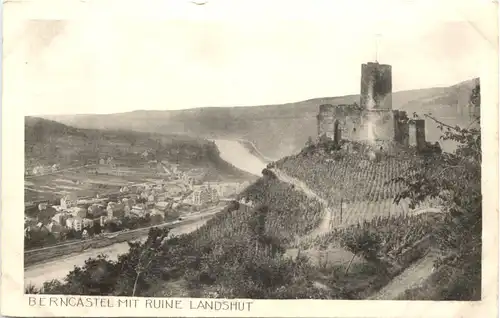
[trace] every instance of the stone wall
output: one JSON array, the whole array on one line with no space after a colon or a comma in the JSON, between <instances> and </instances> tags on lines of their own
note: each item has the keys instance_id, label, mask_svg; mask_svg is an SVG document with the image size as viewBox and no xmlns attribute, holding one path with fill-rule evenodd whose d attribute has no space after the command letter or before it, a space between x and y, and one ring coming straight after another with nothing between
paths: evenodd
<instances>
[{"instance_id":1,"label":"stone wall","mask_svg":"<svg viewBox=\"0 0 500 318\"><path fill-rule=\"evenodd\" d=\"M334 128L336 107L332 105L328 104L324 104L319 106L319 113L317 116L317 124L318 136L326 135L326 137L334 139Z\"/></svg>"},{"instance_id":2,"label":"stone wall","mask_svg":"<svg viewBox=\"0 0 500 318\"><path fill-rule=\"evenodd\" d=\"M335 122L338 122L339 131L342 138L352 140L358 139L359 131L361 124L361 116L362 112L360 108L357 104L347 104L335 105L326 104L320 105L319 113L317 119L318 136L325 135L329 138L334 139L335 131Z\"/></svg>"},{"instance_id":3,"label":"stone wall","mask_svg":"<svg viewBox=\"0 0 500 318\"><path fill-rule=\"evenodd\" d=\"M334 139L336 122L338 122L340 136L344 139L362 141L396 141L403 144L408 144L408 126L406 113L404 112L385 110L370 110L372 111L363 110L356 104L352 105L321 105L317 120L318 136L326 135L329 139Z\"/></svg>"},{"instance_id":4,"label":"stone wall","mask_svg":"<svg viewBox=\"0 0 500 318\"><path fill-rule=\"evenodd\" d=\"M392 141L394 138L394 127L393 116L392 112L383 110L372 110L363 112L361 122L360 132L357 140L364 140L372 142L383 141Z\"/></svg>"},{"instance_id":5,"label":"stone wall","mask_svg":"<svg viewBox=\"0 0 500 318\"><path fill-rule=\"evenodd\" d=\"M394 132L394 141L404 146L409 147L409 119L406 112L398 110L393 110Z\"/></svg>"},{"instance_id":6,"label":"stone wall","mask_svg":"<svg viewBox=\"0 0 500 318\"><path fill-rule=\"evenodd\" d=\"M417 149L420 151L424 150L427 146L426 142L425 129L425 120L423 119L417 119L419 120L415 120L415 124L416 142Z\"/></svg>"}]
</instances>

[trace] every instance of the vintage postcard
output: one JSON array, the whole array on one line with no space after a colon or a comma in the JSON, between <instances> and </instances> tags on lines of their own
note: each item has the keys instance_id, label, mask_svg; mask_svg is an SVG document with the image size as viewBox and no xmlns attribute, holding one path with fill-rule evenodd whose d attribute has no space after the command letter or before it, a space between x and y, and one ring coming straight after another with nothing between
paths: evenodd
<instances>
[{"instance_id":1,"label":"vintage postcard","mask_svg":"<svg viewBox=\"0 0 500 318\"><path fill-rule=\"evenodd\" d=\"M2 276L1 309L4 316L205 317L497 317L498 287L498 4L492 1L404 0L274 1L252 0L6 0L3 4L2 167Z\"/></svg>"}]
</instances>

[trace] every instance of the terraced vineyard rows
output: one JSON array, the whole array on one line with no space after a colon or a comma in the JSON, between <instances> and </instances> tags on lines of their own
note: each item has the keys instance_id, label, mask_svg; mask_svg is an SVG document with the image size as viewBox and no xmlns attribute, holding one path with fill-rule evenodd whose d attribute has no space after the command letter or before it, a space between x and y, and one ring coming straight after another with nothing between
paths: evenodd
<instances>
[{"instance_id":1,"label":"terraced vineyard rows","mask_svg":"<svg viewBox=\"0 0 500 318\"><path fill-rule=\"evenodd\" d=\"M417 158L400 156L401 157L388 157L378 161L372 161L365 157L345 152L336 155L334 159L323 156L307 156L301 155L285 158L276 163L276 169L291 177L302 181L313 191L328 202L328 210L330 214L324 216L329 219L329 227L343 227L374 219L378 217L386 217L412 214L416 210L426 207L434 207L440 204L437 200L427 200L412 211L408 200L401 200L398 204L394 203L394 198L403 188L401 184L389 182L395 178L407 174Z\"/></svg>"},{"instance_id":2,"label":"terraced vineyard rows","mask_svg":"<svg viewBox=\"0 0 500 318\"><path fill-rule=\"evenodd\" d=\"M308 233L315 229L321 221L322 215L322 209L320 203L315 200L307 198L303 193L294 189L289 185L274 179L262 178L245 190L241 195L253 202L256 209L260 206L264 206L268 207L268 212L266 216L265 227L267 233L279 239L283 242L289 241L294 239L296 235L303 235ZM224 237L248 234L248 225L251 220L256 218L255 209L239 205L240 209L232 211L229 209L220 213L191 235L201 242L206 241L212 241Z\"/></svg>"},{"instance_id":3,"label":"terraced vineyard rows","mask_svg":"<svg viewBox=\"0 0 500 318\"><path fill-rule=\"evenodd\" d=\"M300 247L306 249L312 246L326 248L329 246L335 247L339 247L343 236L347 233L354 233L357 231L367 231L372 233L381 242L380 246L379 255L394 265L399 264L408 260L403 256L415 243L432 234L443 218L439 215L424 215L410 216L398 215L400 216L382 217L375 217L370 220L366 220L346 227L334 228L329 232L319 236L300 242Z\"/></svg>"},{"instance_id":4,"label":"terraced vineyard rows","mask_svg":"<svg viewBox=\"0 0 500 318\"><path fill-rule=\"evenodd\" d=\"M389 199L393 198L402 188L399 184L393 183L388 184L389 181L396 177L403 175L410 167L412 163L412 159L400 158L386 158L378 162L362 159L356 156L347 154L334 160L327 161L323 158L315 157L289 157L277 162L277 167L290 175L303 181L321 196L333 203L342 199L346 202L369 201L375 201Z\"/></svg>"},{"instance_id":5,"label":"terraced vineyard rows","mask_svg":"<svg viewBox=\"0 0 500 318\"><path fill-rule=\"evenodd\" d=\"M400 202L400 204L394 204L393 199L384 199L386 200L372 201L361 201L343 204L342 215L340 215L340 207L330 209L336 214L333 217L332 226L347 226L359 223L359 222L368 221L378 217L386 217L402 215L408 215L410 211L408 204L405 202Z\"/></svg>"}]
</instances>

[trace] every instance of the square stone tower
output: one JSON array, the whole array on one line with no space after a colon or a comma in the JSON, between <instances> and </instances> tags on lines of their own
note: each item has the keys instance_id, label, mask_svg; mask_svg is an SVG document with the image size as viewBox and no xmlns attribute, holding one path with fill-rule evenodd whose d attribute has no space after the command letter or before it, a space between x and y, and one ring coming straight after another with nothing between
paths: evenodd
<instances>
[{"instance_id":1,"label":"square stone tower","mask_svg":"<svg viewBox=\"0 0 500 318\"><path fill-rule=\"evenodd\" d=\"M392 110L392 69L391 65L381 64L377 62L369 62L362 65L361 84L360 101L360 105L363 109L370 110L376 110L383 109Z\"/></svg>"}]
</instances>

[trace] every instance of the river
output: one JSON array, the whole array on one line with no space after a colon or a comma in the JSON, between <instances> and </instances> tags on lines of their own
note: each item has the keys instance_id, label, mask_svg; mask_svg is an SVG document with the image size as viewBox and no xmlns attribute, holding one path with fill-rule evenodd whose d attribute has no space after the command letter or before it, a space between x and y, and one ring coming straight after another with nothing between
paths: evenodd
<instances>
[{"instance_id":1,"label":"river","mask_svg":"<svg viewBox=\"0 0 500 318\"><path fill-rule=\"evenodd\" d=\"M262 176L262 170L267 166L264 162L252 154L251 155L250 151L239 142L234 140L228 140L216 139L218 140L213 140L218 148L220 153L220 157L227 162L239 169L258 176Z\"/></svg>"}]
</instances>

